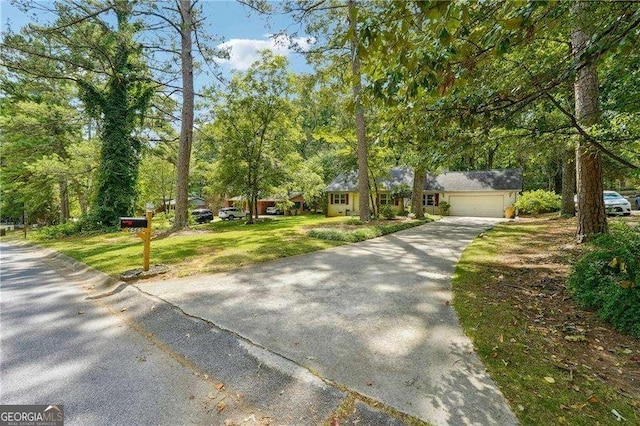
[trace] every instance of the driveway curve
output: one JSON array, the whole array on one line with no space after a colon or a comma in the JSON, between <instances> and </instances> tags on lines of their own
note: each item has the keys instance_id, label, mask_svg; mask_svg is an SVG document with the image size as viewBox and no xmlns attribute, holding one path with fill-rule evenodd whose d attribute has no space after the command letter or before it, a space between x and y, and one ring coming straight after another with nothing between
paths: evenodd
<instances>
[{"instance_id":1,"label":"driveway curve","mask_svg":"<svg viewBox=\"0 0 640 426\"><path fill-rule=\"evenodd\" d=\"M229 273L138 283L139 288L171 303L189 314L209 321L306 368L322 378L432 424L444 425L473 424L518 424L516 419L494 382L489 378L470 341L462 332L455 312L450 305L452 274L463 250L478 234L498 223L497 219L448 217L443 220L367 241L248 267Z\"/></svg>"}]
</instances>

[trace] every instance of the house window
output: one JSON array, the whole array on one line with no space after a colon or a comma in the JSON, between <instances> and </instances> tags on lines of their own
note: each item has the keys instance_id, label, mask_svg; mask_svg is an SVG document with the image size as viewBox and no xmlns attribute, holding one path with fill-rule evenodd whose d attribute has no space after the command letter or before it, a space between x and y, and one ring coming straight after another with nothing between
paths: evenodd
<instances>
[{"instance_id":1,"label":"house window","mask_svg":"<svg viewBox=\"0 0 640 426\"><path fill-rule=\"evenodd\" d=\"M439 196L439 194L423 194L423 206L438 206Z\"/></svg>"},{"instance_id":2,"label":"house window","mask_svg":"<svg viewBox=\"0 0 640 426\"><path fill-rule=\"evenodd\" d=\"M331 204L348 204L349 202L349 195L347 194L331 194Z\"/></svg>"},{"instance_id":3,"label":"house window","mask_svg":"<svg viewBox=\"0 0 640 426\"><path fill-rule=\"evenodd\" d=\"M382 205L389 205L393 204L393 201L391 197L391 194L383 193L381 194L379 194L379 204Z\"/></svg>"}]
</instances>

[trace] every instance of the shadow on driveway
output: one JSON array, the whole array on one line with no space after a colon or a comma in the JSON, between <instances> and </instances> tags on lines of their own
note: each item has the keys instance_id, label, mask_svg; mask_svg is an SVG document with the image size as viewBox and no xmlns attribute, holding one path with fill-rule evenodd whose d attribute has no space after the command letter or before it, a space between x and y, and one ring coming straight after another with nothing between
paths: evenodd
<instances>
[{"instance_id":1,"label":"shadow on driveway","mask_svg":"<svg viewBox=\"0 0 640 426\"><path fill-rule=\"evenodd\" d=\"M462 251L479 233L493 226L498 220L471 218L446 218L440 221L372 240L244 268L230 273L139 283L139 288L177 306L188 314L205 319L224 329L231 330L254 343L301 365L325 379L343 386L398 410L434 424L517 424L516 419L475 353L471 343L461 330L455 312L451 306L451 278Z\"/></svg>"}]
</instances>

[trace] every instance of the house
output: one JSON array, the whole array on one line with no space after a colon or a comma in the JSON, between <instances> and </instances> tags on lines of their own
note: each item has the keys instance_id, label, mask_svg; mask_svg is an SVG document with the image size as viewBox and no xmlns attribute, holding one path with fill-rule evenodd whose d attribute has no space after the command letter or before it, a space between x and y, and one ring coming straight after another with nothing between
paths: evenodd
<instances>
[{"instance_id":1,"label":"house","mask_svg":"<svg viewBox=\"0 0 640 426\"><path fill-rule=\"evenodd\" d=\"M191 194L188 198L188 205L190 209L196 209L207 208L207 203L203 196L196 195ZM167 212L175 210L175 206L176 202L175 199L170 199L156 207L156 213Z\"/></svg>"},{"instance_id":2,"label":"house","mask_svg":"<svg viewBox=\"0 0 640 426\"><path fill-rule=\"evenodd\" d=\"M276 206L276 204L285 201L285 198L281 197L267 197L258 199L256 207L259 215L265 215L267 207ZM288 195L287 199L294 204L288 212L284 214L289 214L292 212L296 212L296 214L303 214L304 202L303 194L299 192L293 192ZM229 207L240 204L243 209L247 209L247 205L243 196L236 196L225 200L224 205L225 207Z\"/></svg>"},{"instance_id":3,"label":"house","mask_svg":"<svg viewBox=\"0 0 640 426\"><path fill-rule=\"evenodd\" d=\"M440 214L439 204L445 200L450 206L449 214L457 216L503 217L505 208L514 204L523 185L522 169L507 169L501 170L446 172L439 175L427 175L424 181L422 198L426 213ZM357 215L359 210L359 200L356 173L354 172L339 176L327 186L328 203L327 216ZM391 191L393 187L402 184L413 185L413 170L407 167L395 167L390 170L389 175L378 181L379 205L390 204L399 207L403 200L391 200Z\"/></svg>"},{"instance_id":4,"label":"house","mask_svg":"<svg viewBox=\"0 0 640 426\"><path fill-rule=\"evenodd\" d=\"M337 177L326 187L325 191L328 197L327 216L358 215L360 203L357 182L357 172L353 171L346 174L342 174ZM379 180L377 184L379 196L378 205L384 205L388 204L399 207L403 200L393 200L391 196L391 191L395 186L406 185L412 188L413 182L413 170L406 167L395 167L390 169L388 175Z\"/></svg>"}]
</instances>

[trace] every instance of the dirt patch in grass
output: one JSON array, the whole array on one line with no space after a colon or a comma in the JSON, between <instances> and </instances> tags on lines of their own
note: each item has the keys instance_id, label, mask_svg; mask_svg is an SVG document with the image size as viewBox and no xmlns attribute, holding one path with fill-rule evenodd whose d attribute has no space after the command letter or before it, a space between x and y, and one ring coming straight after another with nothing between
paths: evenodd
<instances>
[{"instance_id":1,"label":"dirt patch in grass","mask_svg":"<svg viewBox=\"0 0 640 426\"><path fill-rule=\"evenodd\" d=\"M454 282L454 303L467 332L474 341L479 353L523 424L618 424L616 413L622 415L629 424L640 424L640 340L620 334L593 314L576 306L565 286L572 264L587 247L572 242L576 227L575 219L538 218L498 225L494 230L482 236L472 244L460 263Z\"/></svg>"}]
</instances>

